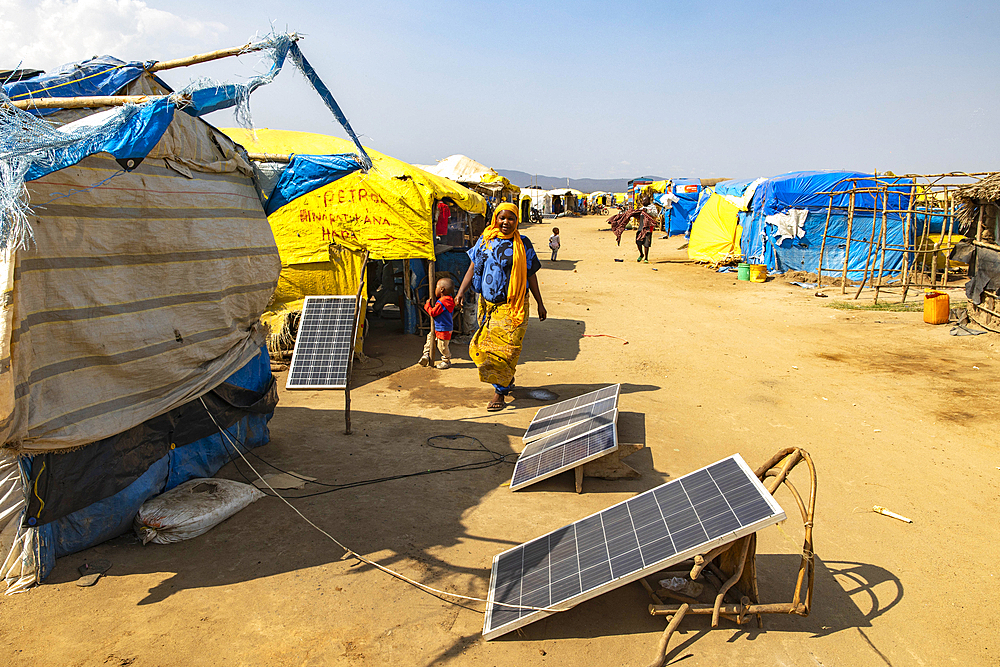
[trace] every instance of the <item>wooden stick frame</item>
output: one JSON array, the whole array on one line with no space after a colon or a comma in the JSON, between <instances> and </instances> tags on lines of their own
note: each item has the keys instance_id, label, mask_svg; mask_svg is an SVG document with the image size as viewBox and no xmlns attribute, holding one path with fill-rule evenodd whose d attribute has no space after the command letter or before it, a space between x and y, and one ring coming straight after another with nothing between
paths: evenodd
<instances>
[{"instance_id":1,"label":"wooden stick frame","mask_svg":"<svg viewBox=\"0 0 1000 667\"><path fill-rule=\"evenodd\" d=\"M772 495L782 484L790 493L803 519L804 537L801 558L791 602L760 604L756 576L756 533L745 536L694 558L694 565L687 575L691 580L702 579L716 590L713 603L702 603L695 599L664 589L655 590L644 578L640 582L652 601L648 608L650 615L668 617L669 623L661 637L654 658L648 667L663 667L670 639L686 615L712 615L711 627L716 628L723 617L739 625L747 624L751 617L756 617L758 627L762 627L762 614L792 614L807 616L811 609L815 573L813 539L813 529L817 482L815 467L808 452L800 448L787 448L781 450L754 472ZM789 474L802 461L808 467L809 494L804 498L789 479ZM664 604L663 598L671 598L676 603Z\"/></svg>"},{"instance_id":2,"label":"wooden stick frame","mask_svg":"<svg viewBox=\"0 0 1000 667\"><path fill-rule=\"evenodd\" d=\"M845 246L844 265L841 270L842 293L847 294L847 270L852 254L860 245L868 255L862 279L854 295L857 300L867 284L874 288L876 304L889 288L902 288L901 300L905 302L911 288L945 288L960 272L953 268L947 256L962 237L956 231L958 208L955 197L958 185L976 182L999 172L963 172L956 171L936 174L892 176L883 175L845 178L823 194L830 196L821 245L820 271L829 270L825 265L825 248L829 242L843 242ZM871 238L859 239L854 236L855 219L858 215L872 220ZM847 216L847 235L830 233L830 218L835 211ZM890 224L895 219L902 220L903 238L901 243L891 239ZM933 242L930 237L931 222L938 218L942 220L940 239ZM902 253L902 264L896 268L886 268L888 253ZM848 198L846 206L834 206L834 197ZM976 241L982 241L982 223L975 230ZM858 197L866 195L863 207ZM906 205L902 206L902 197L908 198ZM943 266L939 266L942 254L945 258ZM821 274L817 284L823 284Z\"/></svg>"}]
</instances>

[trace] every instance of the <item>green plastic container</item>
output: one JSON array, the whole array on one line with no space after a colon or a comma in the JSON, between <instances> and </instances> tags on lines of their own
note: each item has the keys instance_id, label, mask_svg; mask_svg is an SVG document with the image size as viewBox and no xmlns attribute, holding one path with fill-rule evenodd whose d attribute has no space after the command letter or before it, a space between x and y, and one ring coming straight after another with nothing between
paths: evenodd
<instances>
[{"instance_id":1,"label":"green plastic container","mask_svg":"<svg viewBox=\"0 0 1000 667\"><path fill-rule=\"evenodd\" d=\"M750 281L750 264L746 263L739 263L737 269L738 267L738 280L743 281Z\"/></svg>"}]
</instances>

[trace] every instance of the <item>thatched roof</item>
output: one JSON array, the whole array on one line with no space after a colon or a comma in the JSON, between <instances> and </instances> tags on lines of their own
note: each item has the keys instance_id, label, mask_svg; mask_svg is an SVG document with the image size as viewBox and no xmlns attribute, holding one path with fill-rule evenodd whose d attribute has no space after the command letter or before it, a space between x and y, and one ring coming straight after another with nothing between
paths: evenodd
<instances>
[{"instance_id":1,"label":"thatched roof","mask_svg":"<svg viewBox=\"0 0 1000 667\"><path fill-rule=\"evenodd\" d=\"M957 212L957 219L959 223L959 228L967 233L976 228L980 204L1000 202L1000 173L994 173L984 178L977 183L960 186L955 195L955 200L958 205Z\"/></svg>"},{"instance_id":2,"label":"thatched roof","mask_svg":"<svg viewBox=\"0 0 1000 667\"><path fill-rule=\"evenodd\" d=\"M956 198L960 200L978 200L983 203L996 201L1000 200L1000 173L994 173L984 178L977 183L960 186L957 189Z\"/></svg>"}]
</instances>

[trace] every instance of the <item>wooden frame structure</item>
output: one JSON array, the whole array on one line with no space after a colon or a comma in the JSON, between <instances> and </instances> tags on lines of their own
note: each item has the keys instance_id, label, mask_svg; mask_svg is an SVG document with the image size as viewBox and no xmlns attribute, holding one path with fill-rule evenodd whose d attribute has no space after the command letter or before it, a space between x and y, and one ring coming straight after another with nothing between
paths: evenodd
<instances>
[{"instance_id":1,"label":"wooden frame structure","mask_svg":"<svg viewBox=\"0 0 1000 667\"><path fill-rule=\"evenodd\" d=\"M712 615L712 628L716 628L723 617L742 626L754 617L761 628L763 614L795 614L807 617L811 608L814 579L813 525L817 482L815 468L809 453L800 448L788 448L779 451L754 472L772 496L782 483L790 493L800 511L804 528L804 539L800 564L791 602L783 603L760 603L756 573L756 533L732 541L695 557L690 569L675 574L704 582L706 591L712 593L713 603L703 603L698 599L665 589L656 589L644 578L639 580L653 602L649 607L650 615L667 617L669 622L660 640L656 656L648 667L661 667L665 661L667 647L671 637L687 614ZM805 462L809 476L809 493L803 497L787 476L800 462ZM669 576L671 572L660 572L656 577ZM664 597L672 601L668 604L664 602Z\"/></svg>"},{"instance_id":2,"label":"wooden frame structure","mask_svg":"<svg viewBox=\"0 0 1000 667\"><path fill-rule=\"evenodd\" d=\"M829 191L821 193L830 197L823 232L816 286L822 287L824 278L830 279L828 268L824 277L824 262L828 242L844 244L845 253L840 279L841 292L846 295L848 287L848 267L852 251L864 253L865 262L860 282L856 282L855 299L859 298L865 287L874 288L876 304L882 291L891 288L902 288L901 300L905 302L910 288L942 288L962 273L954 267L947 256L964 236L959 225L957 195L961 189L977 183L992 172L950 172L941 174L896 176L892 175L861 176L846 178ZM830 219L835 212L847 216L846 237L830 234ZM860 218L872 220L872 238L858 238L853 223ZM902 219L903 245L892 243L889 239L891 221ZM887 253L902 253L902 267L897 271L887 271L885 266ZM842 202L846 197L848 206L834 206L835 199ZM931 232L932 225L936 227L940 222L941 234Z\"/></svg>"}]
</instances>

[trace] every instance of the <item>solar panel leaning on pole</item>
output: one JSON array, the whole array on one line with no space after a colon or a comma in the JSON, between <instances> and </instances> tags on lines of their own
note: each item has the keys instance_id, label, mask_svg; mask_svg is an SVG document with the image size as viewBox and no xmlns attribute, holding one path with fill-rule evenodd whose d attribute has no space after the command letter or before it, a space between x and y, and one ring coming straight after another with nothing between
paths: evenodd
<instances>
[{"instance_id":1,"label":"solar panel leaning on pole","mask_svg":"<svg viewBox=\"0 0 1000 667\"><path fill-rule=\"evenodd\" d=\"M617 410L613 409L606 413L530 442L519 455L513 472L510 489L514 491L615 451L618 447L616 426Z\"/></svg>"},{"instance_id":2,"label":"solar panel leaning on pole","mask_svg":"<svg viewBox=\"0 0 1000 667\"><path fill-rule=\"evenodd\" d=\"M339 296L307 296L302 311L286 385L286 389L344 389L347 385L349 366L354 347L356 311L356 297L347 295Z\"/></svg>"},{"instance_id":3,"label":"solar panel leaning on pole","mask_svg":"<svg viewBox=\"0 0 1000 667\"><path fill-rule=\"evenodd\" d=\"M523 441L527 443L550 433L589 419L617 407L621 384L615 384L574 398L541 408L534 417L523 437Z\"/></svg>"},{"instance_id":4,"label":"solar panel leaning on pole","mask_svg":"<svg viewBox=\"0 0 1000 667\"><path fill-rule=\"evenodd\" d=\"M493 562L483 635L488 641L558 611L564 611L584 601L783 520L785 513L738 454L655 488L588 517L497 555Z\"/></svg>"}]
</instances>

